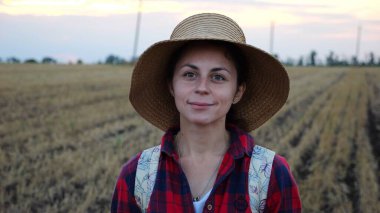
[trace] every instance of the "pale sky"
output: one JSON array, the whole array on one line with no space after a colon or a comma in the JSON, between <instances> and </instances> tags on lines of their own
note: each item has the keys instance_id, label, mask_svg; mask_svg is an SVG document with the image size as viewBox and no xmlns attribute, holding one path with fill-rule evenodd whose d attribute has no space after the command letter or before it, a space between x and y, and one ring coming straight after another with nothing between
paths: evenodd
<instances>
[{"instance_id":1,"label":"pale sky","mask_svg":"<svg viewBox=\"0 0 380 213\"><path fill-rule=\"evenodd\" d=\"M359 60L365 59L371 51L380 58L380 2L373 0L314 0L264 0L260 1L248 0L210 0L206 1L196 0L172 0L168 1L150 0L142 0L142 15L138 51L140 55L147 47L158 41L168 39L175 25L188 16L202 12L215 12L224 14L235 20L243 29L248 43L269 52L270 26L274 22L274 41L273 52L279 55L281 60L285 60L289 57L296 59L309 54L311 50L317 50L318 58L324 61L330 51L334 51L338 56L349 58L355 54L358 28L361 25L361 34L359 54ZM79 58L88 63L93 63L99 60L104 60L107 55L114 54L127 59L132 57L137 15L140 0L0 0L0 58L4 60L12 55L23 60L33 58L40 60L45 56L52 56L62 62L75 61Z\"/></svg>"}]
</instances>

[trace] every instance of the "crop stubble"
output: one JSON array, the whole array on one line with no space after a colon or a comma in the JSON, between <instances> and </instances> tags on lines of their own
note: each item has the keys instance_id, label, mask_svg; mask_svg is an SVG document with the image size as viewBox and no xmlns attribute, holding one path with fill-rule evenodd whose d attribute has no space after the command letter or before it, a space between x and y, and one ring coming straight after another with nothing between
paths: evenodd
<instances>
[{"instance_id":1,"label":"crop stubble","mask_svg":"<svg viewBox=\"0 0 380 213\"><path fill-rule=\"evenodd\" d=\"M162 132L153 127L138 116L128 101L128 94L131 72L131 66L109 66L31 65L0 65L0 211L5 212L104 212L109 210L113 188L121 165L138 152L145 148L159 143ZM299 186L305 212L376 212L380 207L380 175L379 171L380 161L380 70L375 68L289 68L291 83L291 91L287 103L274 118L252 133L257 143L269 147L287 158Z\"/></svg>"}]
</instances>

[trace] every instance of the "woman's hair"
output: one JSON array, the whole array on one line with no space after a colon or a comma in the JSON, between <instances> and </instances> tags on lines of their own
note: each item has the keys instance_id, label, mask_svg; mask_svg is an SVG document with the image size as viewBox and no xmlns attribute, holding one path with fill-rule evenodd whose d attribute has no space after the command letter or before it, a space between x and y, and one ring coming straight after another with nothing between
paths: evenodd
<instances>
[{"instance_id":1,"label":"woman's hair","mask_svg":"<svg viewBox=\"0 0 380 213\"><path fill-rule=\"evenodd\" d=\"M176 50L171 56L167 66L168 70L166 78L168 84L171 84L174 75L175 67L179 60L187 49L190 48L196 44L202 43L206 44L210 44L218 47L222 47L224 50L224 56L233 63L237 72L237 87L238 87L246 83L247 77L247 73L248 71L246 67L246 60L244 55L238 47L234 44L222 41L212 40L206 41L191 41L186 43ZM236 124L236 120L234 114L234 110L232 106L227 114L227 122L230 123Z\"/></svg>"}]
</instances>

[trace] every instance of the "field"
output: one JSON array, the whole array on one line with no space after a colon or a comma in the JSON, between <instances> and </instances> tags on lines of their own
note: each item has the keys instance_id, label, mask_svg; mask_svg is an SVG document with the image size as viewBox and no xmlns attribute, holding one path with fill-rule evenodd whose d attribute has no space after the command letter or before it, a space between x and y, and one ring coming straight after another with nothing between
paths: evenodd
<instances>
[{"instance_id":1,"label":"field","mask_svg":"<svg viewBox=\"0 0 380 213\"><path fill-rule=\"evenodd\" d=\"M1 64L0 69L0 212L108 212L116 178L123 163L140 150L159 143L162 133L143 120L135 113L128 100L128 92L132 67L126 66L84 65L9 65ZM380 205L380 68L359 68L288 68L291 81L291 90L289 98L285 106L274 118L252 133L257 143L270 148L287 158L299 186L303 204L304 212L379 212Z\"/></svg>"}]
</instances>

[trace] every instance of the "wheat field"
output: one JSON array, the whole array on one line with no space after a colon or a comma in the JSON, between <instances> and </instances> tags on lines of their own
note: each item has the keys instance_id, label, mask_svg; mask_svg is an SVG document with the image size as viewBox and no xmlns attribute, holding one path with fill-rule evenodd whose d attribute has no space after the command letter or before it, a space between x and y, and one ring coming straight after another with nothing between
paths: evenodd
<instances>
[{"instance_id":1,"label":"wheat field","mask_svg":"<svg viewBox=\"0 0 380 213\"><path fill-rule=\"evenodd\" d=\"M12 65L0 64L0 212L108 212L115 182L122 164L135 154L145 148L158 144L163 133L139 117L128 101L130 79L132 70L132 66L80 65ZM286 105L267 123L252 133L257 143L270 148L287 158L299 186L304 212L379 212L380 205L380 68L362 68L354 67L334 68L318 67L288 68L291 84L291 91Z\"/></svg>"}]
</instances>

